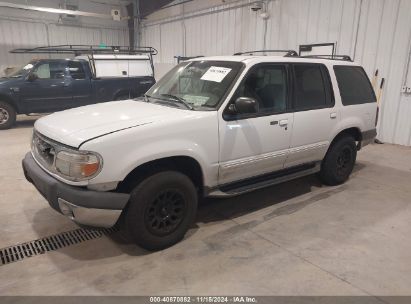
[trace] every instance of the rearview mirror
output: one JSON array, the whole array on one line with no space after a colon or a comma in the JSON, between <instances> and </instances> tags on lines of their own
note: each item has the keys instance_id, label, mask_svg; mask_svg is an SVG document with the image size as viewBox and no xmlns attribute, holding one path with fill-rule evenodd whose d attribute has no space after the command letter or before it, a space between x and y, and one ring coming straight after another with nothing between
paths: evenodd
<instances>
[{"instance_id":1,"label":"rearview mirror","mask_svg":"<svg viewBox=\"0 0 411 304\"><path fill-rule=\"evenodd\" d=\"M235 109L237 113L242 114L248 114L257 113L259 110L259 106L257 102L254 98L246 97L240 97L235 100Z\"/></svg>"},{"instance_id":2,"label":"rearview mirror","mask_svg":"<svg viewBox=\"0 0 411 304\"><path fill-rule=\"evenodd\" d=\"M37 74L35 73L30 73L27 78L27 80L32 82L33 81L34 81L39 78Z\"/></svg>"}]
</instances>

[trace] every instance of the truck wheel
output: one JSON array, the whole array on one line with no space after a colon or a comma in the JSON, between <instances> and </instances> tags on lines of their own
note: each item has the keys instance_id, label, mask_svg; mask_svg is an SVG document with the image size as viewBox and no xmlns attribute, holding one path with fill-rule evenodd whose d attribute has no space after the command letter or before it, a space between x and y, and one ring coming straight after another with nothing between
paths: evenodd
<instances>
[{"instance_id":1,"label":"truck wheel","mask_svg":"<svg viewBox=\"0 0 411 304\"><path fill-rule=\"evenodd\" d=\"M148 250L158 250L166 248L173 245L183 239L185 234L194 220L196 215L198 198L196 189L192 181L185 175L179 172L173 171L164 171L149 176L136 186L132 192L125 216L125 227L127 231L137 244Z\"/></svg>"},{"instance_id":2,"label":"truck wheel","mask_svg":"<svg viewBox=\"0 0 411 304\"><path fill-rule=\"evenodd\" d=\"M0 101L0 130L8 129L15 123L16 119L16 112L12 106L6 102Z\"/></svg>"},{"instance_id":3,"label":"truck wheel","mask_svg":"<svg viewBox=\"0 0 411 304\"><path fill-rule=\"evenodd\" d=\"M357 149L354 138L350 136L345 136L335 141L329 149L321 165L321 170L319 174L321 180L324 184L329 185L336 185L344 183L349 177L352 171L356 161Z\"/></svg>"}]
</instances>

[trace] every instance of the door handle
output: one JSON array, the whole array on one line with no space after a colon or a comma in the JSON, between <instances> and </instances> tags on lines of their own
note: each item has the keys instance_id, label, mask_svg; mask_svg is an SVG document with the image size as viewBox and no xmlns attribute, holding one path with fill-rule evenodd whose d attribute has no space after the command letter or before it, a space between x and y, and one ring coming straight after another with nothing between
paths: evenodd
<instances>
[{"instance_id":1,"label":"door handle","mask_svg":"<svg viewBox=\"0 0 411 304\"><path fill-rule=\"evenodd\" d=\"M288 124L288 119L284 119L279 121L279 126L287 126Z\"/></svg>"},{"instance_id":2,"label":"door handle","mask_svg":"<svg viewBox=\"0 0 411 304\"><path fill-rule=\"evenodd\" d=\"M336 112L332 112L331 114L330 112L330 118L333 119L337 118L337 113Z\"/></svg>"}]
</instances>

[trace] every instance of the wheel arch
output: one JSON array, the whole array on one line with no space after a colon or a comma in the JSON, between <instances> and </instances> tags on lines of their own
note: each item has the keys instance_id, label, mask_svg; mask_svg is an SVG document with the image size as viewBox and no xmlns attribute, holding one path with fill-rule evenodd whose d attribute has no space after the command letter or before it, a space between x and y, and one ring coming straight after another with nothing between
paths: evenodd
<instances>
[{"instance_id":1,"label":"wheel arch","mask_svg":"<svg viewBox=\"0 0 411 304\"><path fill-rule=\"evenodd\" d=\"M358 149L361 147L362 135L360 128L356 127L350 127L340 131L340 132L336 134L330 144L330 147L340 138L344 136L351 136L356 140L354 141L358 142L357 147Z\"/></svg>"},{"instance_id":2,"label":"wheel arch","mask_svg":"<svg viewBox=\"0 0 411 304\"><path fill-rule=\"evenodd\" d=\"M139 165L130 172L128 174L119 184L117 188L118 191L128 193L140 182L146 177L155 173L168 170L171 170L183 173L189 177L197 188L200 195L202 195L204 190L204 173L199 162L191 156L173 156L161 158L149 161Z\"/></svg>"},{"instance_id":3,"label":"wheel arch","mask_svg":"<svg viewBox=\"0 0 411 304\"><path fill-rule=\"evenodd\" d=\"M13 107L13 109L17 112L15 113L19 113L19 109L15 101L9 96L4 94L0 94L0 101L6 102L8 104Z\"/></svg>"}]
</instances>

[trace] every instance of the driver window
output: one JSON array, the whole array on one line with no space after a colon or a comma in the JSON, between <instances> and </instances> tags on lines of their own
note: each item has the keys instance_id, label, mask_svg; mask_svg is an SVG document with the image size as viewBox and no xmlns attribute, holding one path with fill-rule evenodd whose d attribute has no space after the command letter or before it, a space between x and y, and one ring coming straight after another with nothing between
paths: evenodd
<instances>
[{"instance_id":1,"label":"driver window","mask_svg":"<svg viewBox=\"0 0 411 304\"><path fill-rule=\"evenodd\" d=\"M43 63L39 65L35 68L34 73L36 73L39 79L59 79L64 78L64 66L61 64L57 62L52 62L48 63Z\"/></svg>"},{"instance_id":2,"label":"driver window","mask_svg":"<svg viewBox=\"0 0 411 304\"><path fill-rule=\"evenodd\" d=\"M249 73L240 85L234 95L233 101L239 97L245 97L254 98L259 105L259 113L263 114L266 113L276 113L285 112L287 105L287 89L286 80L287 76L285 67L280 65L269 65L265 66L261 66L254 69Z\"/></svg>"}]
</instances>

